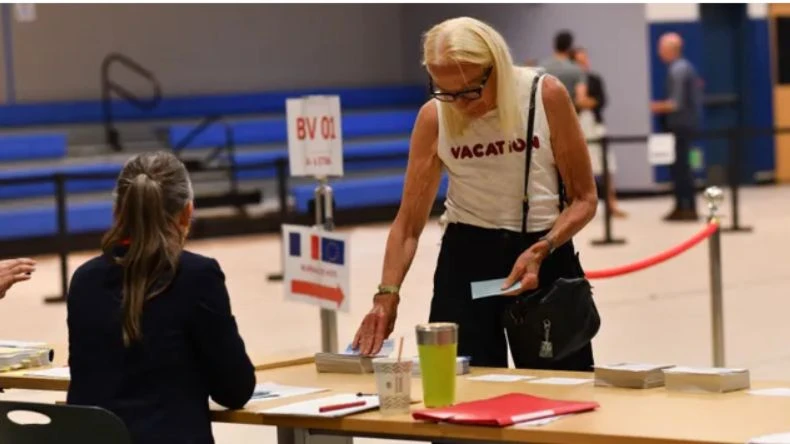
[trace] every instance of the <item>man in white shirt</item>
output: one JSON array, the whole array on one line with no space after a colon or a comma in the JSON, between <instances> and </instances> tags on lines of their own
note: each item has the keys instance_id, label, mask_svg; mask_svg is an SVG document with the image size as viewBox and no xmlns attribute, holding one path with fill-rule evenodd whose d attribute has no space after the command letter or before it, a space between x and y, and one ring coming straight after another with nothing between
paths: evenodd
<instances>
[{"instance_id":1,"label":"man in white shirt","mask_svg":"<svg viewBox=\"0 0 790 444\"><path fill-rule=\"evenodd\" d=\"M22 281L29 280L35 268L36 263L32 259L24 258L19 258L15 259L5 260L0 261L0 300L5 296L7 290L16 283Z\"/></svg>"}]
</instances>

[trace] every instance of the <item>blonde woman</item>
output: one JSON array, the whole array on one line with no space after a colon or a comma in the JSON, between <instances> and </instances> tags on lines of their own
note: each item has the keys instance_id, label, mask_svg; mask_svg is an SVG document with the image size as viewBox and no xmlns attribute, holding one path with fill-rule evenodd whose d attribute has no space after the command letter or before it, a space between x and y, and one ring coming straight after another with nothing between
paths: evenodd
<instances>
[{"instance_id":1,"label":"blonde woman","mask_svg":"<svg viewBox=\"0 0 790 444\"><path fill-rule=\"evenodd\" d=\"M438 23L423 36L423 63L428 73L431 99L422 106L414 126L401 206L388 235L380 286L373 298L373 307L362 321L353 343L364 355L375 354L394 328L400 296L400 287L412 262L438 188L443 168L449 173L449 187L445 204L447 221L434 278L429 320L433 322L453 322L459 325L458 354L471 357L472 366L507 367L507 343L502 322L502 313L514 299L502 296L472 300L471 282L507 277L503 290L520 281L520 290L508 292L507 297L551 283L561 276L576 276L580 267L571 239L593 218L598 201L588 152L573 104L565 88L555 77L544 75L538 79L536 69L514 66L509 49L501 35L487 24L465 16ZM537 353L526 355L513 350L513 359L519 367L589 370L594 362L590 345L560 362L540 361ZM534 118L530 147L528 143L528 115Z\"/></svg>"}]
</instances>

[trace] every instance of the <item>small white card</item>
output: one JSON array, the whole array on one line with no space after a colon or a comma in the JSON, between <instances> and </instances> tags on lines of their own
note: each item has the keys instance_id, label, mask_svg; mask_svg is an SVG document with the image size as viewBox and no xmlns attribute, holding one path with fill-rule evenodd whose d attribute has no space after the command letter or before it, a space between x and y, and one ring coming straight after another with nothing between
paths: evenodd
<instances>
[{"instance_id":1,"label":"small white card","mask_svg":"<svg viewBox=\"0 0 790 444\"><path fill-rule=\"evenodd\" d=\"M515 382L523 380L533 379L535 378L532 376L516 375L504 374L486 374L488 375L475 376L466 378L471 381L494 382Z\"/></svg>"},{"instance_id":2,"label":"small white card","mask_svg":"<svg viewBox=\"0 0 790 444\"><path fill-rule=\"evenodd\" d=\"M487 297L500 296L508 292L519 289L521 285L520 281L516 283L509 288L502 290L502 286L504 285L506 278L502 278L500 279L493 279L489 280L472 282L471 285L472 298L473 300Z\"/></svg>"},{"instance_id":3,"label":"small white card","mask_svg":"<svg viewBox=\"0 0 790 444\"><path fill-rule=\"evenodd\" d=\"M30 371L25 373L28 376L34 376L51 378L60 379L70 379L70 371L69 367L56 367L47 369Z\"/></svg>"},{"instance_id":4,"label":"small white card","mask_svg":"<svg viewBox=\"0 0 790 444\"><path fill-rule=\"evenodd\" d=\"M549 378L535 379L527 382L535 384L560 385L579 385L592 382L592 379L582 378L575 378L553 377L547 377Z\"/></svg>"},{"instance_id":5,"label":"small white card","mask_svg":"<svg viewBox=\"0 0 790 444\"><path fill-rule=\"evenodd\" d=\"M768 388L766 389L759 389L751 390L747 393L754 395L763 396L790 397L790 388Z\"/></svg>"}]
</instances>

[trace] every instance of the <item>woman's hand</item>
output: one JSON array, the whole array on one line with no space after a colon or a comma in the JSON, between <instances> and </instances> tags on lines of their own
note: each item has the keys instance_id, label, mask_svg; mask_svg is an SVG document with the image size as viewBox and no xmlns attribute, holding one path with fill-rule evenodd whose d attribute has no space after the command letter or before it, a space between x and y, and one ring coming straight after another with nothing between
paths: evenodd
<instances>
[{"instance_id":1,"label":"woman's hand","mask_svg":"<svg viewBox=\"0 0 790 444\"><path fill-rule=\"evenodd\" d=\"M542 240L534 244L520 255L517 259L510 274L506 279L501 290L505 290L520 281L522 287L503 294L509 296L514 296L526 291L536 289L539 284L538 277L541 264L549 252L549 242Z\"/></svg>"},{"instance_id":2,"label":"woman's hand","mask_svg":"<svg viewBox=\"0 0 790 444\"><path fill-rule=\"evenodd\" d=\"M31 274L35 269L36 262L31 259L25 258L20 258L18 259L6 260L0 261L0 300L4 297L7 290L13 285L18 282L27 280L31 278Z\"/></svg>"},{"instance_id":3,"label":"woman's hand","mask_svg":"<svg viewBox=\"0 0 790 444\"><path fill-rule=\"evenodd\" d=\"M385 339L387 339L394 329L399 301L399 294L377 294L374 298L373 308L370 311L364 318L356 334L352 344L352 349L357 350L364 356L372 356L378 354Z\"/></svg>"}]
</instances>

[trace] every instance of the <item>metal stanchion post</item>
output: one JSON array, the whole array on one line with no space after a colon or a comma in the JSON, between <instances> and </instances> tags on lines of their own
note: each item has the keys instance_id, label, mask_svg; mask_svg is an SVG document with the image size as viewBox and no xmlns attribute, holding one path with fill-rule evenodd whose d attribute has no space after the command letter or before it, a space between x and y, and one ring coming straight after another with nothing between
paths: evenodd
<instances>
[{"instance_id":1,"label":"metal stanchion post","mask_svg":"<svg viewBox=\"0 0 790 444\"><path fill-rule=\"evenodd\" d=\"M733 129L728 139L728 163L729 167L728 178L728 184L730 188L732 221L731 226L725 228L721 231L728 232L735 232L748 233L753 231L753 228L749 226L741 226L739 223L739 196L740 174L740 158L741 148L740 144L743 139L741 136L741 129Z\"/></svg>"},{"instance_id":2,"label":"metal stanchion post","mask_svg":"<svg viewBox=\"0 0 790 444\"><path fill-rule=\"evenodd\" d=\"M325 177L320 177L318 185L315 190L315 202L314 207L317 227L321 227L328 232L334 230L333 205L333 192ZM321 308L320 312L322 352L336 353L338 349L337 326L337 315L335 311Z\"/></svg>"},{"instance_id":3,"label":"metal stanchion post","mask_svg":"<svg viewBox=\"0 0 790 444\"><path fill-rule=\"evenodd\" d=\"M721 227L718 227L709 239L709 255L711 298L711 315L713 362L714 366L721 367L725 366L724 324L723 315L723 295L721 249ZM718 222L717 211L723 199L723 192L717 187L708 187L705 192L705 196L709 212L708 222Z\"/></svg>"},{"instance_id":4,"label":"metal stanchion post","mask_svg":"<svg viewBox=\"0 0 790 444\"><path fill-rule=\"evenodd\" d=\"M278 189L278 194L280 218L280 223L281 225L286 223L288 212L288 198L287 200L288 192L288 183L287 158L279 158L276 162ZM278 273L274 273L267 276L268 281L282 281L284 277L283 272ZM281 248L284 248L284 243L281 238ZM285 257L284 255L280 257Z\"/></svg>"},{"instance_id":5,"label":"metal stanchion post","mask_svg":"<svg viewBox=\"0 0 790 444\"><path fill-rule=\"evenodd\" d=\"M61 295L45 298L45 303L60 303L65 302L68 292L68 247L67 243L68 239L67 226L66 180L63 174L58 173L54 177L56 195L56 217L58 233L57 239L61 278Z\"/></svg>"},{"instance_id":6,"label":"metal stanchion post","mask_svg":"<svg viewBox=\"0 0 790 444\"><path fill-rule=\"evenodd\" d=\"M611 221L611 206L608 196L608 192L610 185L610 175L608 158L609 141L607 135L598 140L601 146L602 164L602 174L604 201L604 238L592 241L592 245L620 245L625 244L625 239L616 239L612 238Z\"/></svg>"}]
</instances>

